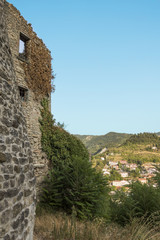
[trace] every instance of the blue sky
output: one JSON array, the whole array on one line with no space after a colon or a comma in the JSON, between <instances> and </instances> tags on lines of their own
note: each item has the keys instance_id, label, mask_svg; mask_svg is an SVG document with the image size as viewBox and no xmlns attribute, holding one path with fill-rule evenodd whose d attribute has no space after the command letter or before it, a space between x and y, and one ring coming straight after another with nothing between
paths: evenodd
<instances>
[{"instance_id":1,"label":"blue sky","mask_svg":"<svg viewBox=\"0 0 160 240\"><path fill-rule=\"evenodd\" d=\"M52 53L53 61L53 69L56 76L55 81L56 90L52 95L52 112L57 121L64 122L68 131L75 134L93 134L97 135L104 134L111 131L131 133L146 132L155 132L160 131L160 26L160 0L48 0L44 1L40 0L8 0L17 7L28 22L31 22L34 29L43 40Z\"/></svg>"}]
</instances>

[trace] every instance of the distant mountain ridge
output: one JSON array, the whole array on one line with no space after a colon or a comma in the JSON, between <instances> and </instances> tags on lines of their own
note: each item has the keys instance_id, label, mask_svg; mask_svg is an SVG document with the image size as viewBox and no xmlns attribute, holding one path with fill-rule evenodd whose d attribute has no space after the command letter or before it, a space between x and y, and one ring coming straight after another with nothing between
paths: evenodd
<instances>
[{"instance_id":1,"label":"distant mountain ridge","mask_svg":"<svg viewBox=\"0 0 160 240\"><path fill-rule=\"evenodd\" d=\"M110 132L104 135L74 135L82 141L87 148L90 153L93 154L98 154L102 149L107 148L113 147L117 147L123 144L124 145L128 144L128 143L144 142L148 141L150 138L151 142L153 142L157 141L157 136L160 137L160 132L154 133L148 133L132 134L122 133Z\"/></svg>"},{"instance_id":2,"label":"distant mountain ridge","mask_svg":"<svg viewBox=\"0 0 160 240\"><path fill-rule=\"evenodd\" d=\"M110 132L104 135L74 135L82 141L87 148L90 153L93 154L97 152L101 149L111 147L116 147L122 144L128 139L132 136L132 134L120 133L112 132Z\"/></svg>"}]
</instances>

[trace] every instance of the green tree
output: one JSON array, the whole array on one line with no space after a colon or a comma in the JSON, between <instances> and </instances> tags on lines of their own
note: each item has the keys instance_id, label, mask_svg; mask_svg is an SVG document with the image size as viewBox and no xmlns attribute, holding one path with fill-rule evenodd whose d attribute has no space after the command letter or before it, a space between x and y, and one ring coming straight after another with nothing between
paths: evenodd
<instances>
[{"instance_id":1,"label":"green tree","mask_svg":"<svg viewBox=\"0 0 160 240\"><path fill-rule=\"evenodd\" d=\"M64 123L57 122L57 124L56 125L61 128L65 129L66 127L65 123L63 122Z\"/></svg>"},{"instance_id":2,"label":"green tree","mask_svg":"<svg viewBox=\"0 0 160 240\"><path fill-rule=\"evenodd\" d=\"M159 190L155 188L146 184L141 184L140 182L136 182L131 185L129 194L126 194L122 192L118 192L111 200L111 217L112 221L114 221L122 225L124 225L134 218L145 216L147 217L151 216L151 214L157 211L160 211L160 192Z\"/></svg>"},{"instance_id":3,"label":"green tree","mask_svg":"<svg viewBox=\"0 0 160 240\"><path fill-rule=\"evenodd\" d=\"M74 136L70 134L63 129L56 126L55 124L55 120L53 120L51 115L48 110L47 100L43 100L42 105L43 107L41 111L42 117L40 121L41 125L42 137L42 145L43 149L46 153L48 158L50 161L50 171L48 175L44 180L43 191L41 195L41 205L45 207L49 207L55 210L62 210L68 213L72 213L73 208L79 218L83 219L87 218L100 217L107 217L107 209L108 187L106 178L101 173L97 173L95 169L91 165L89 161L89 155L87 150L81 141Z\"/></svg>"},{"instance_id":4,"label":"green tree","mask_svg":"<svg viewBox=\"0 0 160 240\"><path fill-rule=\"evenodd\" d=\"M135 169L137 170L131 170L130 172L130 176L134 178L136 177L140 177L140 169L138 168Z\"/></svg>"},{"instance_id":5,"label":"green tree","mask_svg":"<svg viewBox=\"0 0 160 240\"><path fill-rule=\"evenodd\" d=\"M155 166L157 171L156 170L156 174L154 178L154 179L157 184L158 189L160 190L160 166Z\"/></svg>"},{"instance_id":6,"label":"green tree","mask_svg":"<svg viewBox=\"0 0 160 240\"><path fill-rule=\"evenodd\" d=\"M114 169L113 168L110 172L109 180L111 181L118 180L122 180L123 179L120 174L121 173L119 173Z\"/></svg>"}]
</instances>

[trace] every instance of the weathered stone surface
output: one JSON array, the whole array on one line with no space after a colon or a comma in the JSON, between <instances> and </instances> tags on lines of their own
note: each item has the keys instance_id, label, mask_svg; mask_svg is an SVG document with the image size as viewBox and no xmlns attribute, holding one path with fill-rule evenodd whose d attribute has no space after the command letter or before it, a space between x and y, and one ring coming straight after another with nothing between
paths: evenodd
<instances>
[{"instance_id":1,"label":"weathered stone surface","mask_svg":"<svg viewBox=\"0 0 160 240\"><path fill-rule=\"evenodd\" d=\"M5 199L4 201L0 201L0 212L4 211L8 206L8 203Z\"/></svg>"},{"instance_id":2,"label":"weathered stone surface","mask_svg":"<svg viewBox=\"0 0 160 240\"><path fill-rule=\"evenodd\" d=\"M14 108L14 118L12 119L8 116L11 115L7 107L4 112L3 117L5 123L3 131L7 131L6 125L8 127L12 126L13 127L8 134L12 135L14 138L8 138L8 142L16 143L17 146L13 145L12 147L16 157L21 147L26 149L28 155L29 157L30 147L31 145L32 157L29 162L34 164L36 166L35 173L37 177L37 189L40 182L39 181L45 176L48 171L48 161L45 155L42 151L41 142L41 134L39 122L39 118L41 117L40 112L41 105L40 100L35 100L35 95L31 88L29 88L27 83L26 78L25 66L26 62L31 62L31 58L30 49L32 39L36 40L37 45L41 46L41 47L46 54L50 56L50 52L43 43L42 40L37 37L32 28L20 14L18 10L10 4L6 3L4 8L6 16L6 24L10 45L11 52L13 57L12 59L14 63L15 68L16 80L18 86L23 88L27 90L27 97L24 101L19 99L22 104L24 111L26 121L27 125L26 129L21 130L21 124L23 124L24 119L22 115L18 114L17 109L18 108ZM22 33L30 40L26 42L27 56L26 60L19 56L18 48L19 50L19 43L20 33ZM18 144L18 140L13 141L12 139L22 138L28 131L28 135L30 143L30 145L28 141L24 141L21 146ZM9 94L11 90L10 86L7 80L5 86L5 91ZM25 165L26 161L23 156L18 156L22 158L20 164ZM1 74L5 79L8 79L8 75L2 71ZM0 96L0 105L7 96ZM10 99L12 98L12 101L15 101L11 96Z\"/></svg>"},{"instance_id":3,"label":"weathered stone surface","mask_svg":"<svg viewBox=\"0 0 160 240\"><path fill-rule=\"evenodd\" d=\"M24 192L24 196L27 197L31 195L32 194L31 190L27 189L29 190L25 190Z\"/></svg>"},{"instance_id":4,"label":"weathered stone surface","mask_svg":"<svg viewBox=\"0 0 160 240\"><path fill-rule=\"evenodd\" d=\"M23 207L21 203L17 203L13 208L13 217L16 218L17 216L21 211Z\"/></svg>"},{"instance_id":5,"label":"weathered stone surface","mask_svg":"<svg viewBox=\"0 0 160 240\"><path fill-rule=\"evenodd\" d=\"M18 184L20 184L24 183L25 177L25 175L24 174L20 174L18 181Z\"/></svg>"},{"instance_id":6,"label":"weathered stone surface","mask_svg":"<svg viewBox=\"0 0 160 240\"><path fill-rule=\"evenodd\" d=\"M4 153L0 152L0 163L2 163L6 161L6 155Z\"/></svg>"},{"instance_id":7,"label":"weathered stone surface","mask_svg":"<svg viewBox=\"0 0 160 240\"><path fill-rule=\"evenodd\" d=\"M27 64L32 60L30 53L30 45L35 37L36 39L36 44L41 46L42 50L50 56L50 52L43 43L42 40L37 37L29 23L21 16L19 11L11 4L7 3L6 0L0 0L0 239L9 240L32 240L33 238L34 217L35 203L35 185L36 183L34 173L37 177L38 185L42 180L44 176L48 171L48 162L46 156L42 151L41 142L41 135L39 123L41 105L39 101L35 101L35 96L32 90L28 88L24 65L27 63L19 57L19 46L20 32L27 36L30 40L26 43L28 55ZM19 87L27 89L27 97L25 100L20 98ZM33 166L35 164L35 172Z\"/></svg>"},{"instance_id":8,"label":"weathered stone surface","mask_svg":"<svg viewBox=\"0 0 160 240\"><path fill-rule=\"evenodd\" d=\"M17 153L21 150L20 149L17 145L12 145L12 151Z\"/></svg>"},{"instance_id":9,"label":"weathered stone surface","mask_svg":"<svg viewBox=\"0 0 160 240\"><path fill-rule=\"evenodd\" d=\"M9 182L7 181L3 183L3 189L6 189L4 188L8 189L9 187Z\"/></svg>"},{"instance_id":10,"label":"weathered stone surface","mask_svg":"<svg viewBox=\"0 0 160 240\"><path fill-rule=\"evenodd\" d=\"M2 213L1 223L2 225L7 223L9 221L11 212L10 210L7 210Z\"/></svg>"},{"instance_id":11,"label":"weathered stone surface","mask_svg":"<svg viewBox=\"0 0 160 240\"><path fill-rule=\"evenodd\" d=\"M19 190L18 188L10 188L12 189L8 189L5 195L6 198L12 198L16 196L18 194Z\"/></svg>"},{"instance_id":12,"label":"weathered stone surface","mask_svg":"<svg viewBox=\"0 0 160 240\"><path fill-rule=\"evenodd\" d=\"M7 240L32 240L33 238L34 217L35 205L35 181L33 163L31 163L32 153L28 136L26 118L19 95L15 70L13 64L15 55L12 51L12 56L11 53L10 48L13 50L14 41L9 43L8 35L10 35L9 31L7 32L9 21L11 21L14 14L19 12L4 0L0 0L0 239ZM18 32L13 30L15 36L18 36L17 40L17 44L19 44L19 29ZM17 17L17 21L21 21L20 13ZM34 184L30 185L32 181Z\"/></svg>"},{"instance_id":13,"label":"weathered stone surface","mask_svg":"<svg viewBox=\"0 0 160 240\"><path fill-rule=\"evenodd\" d=\"M5 135L9 135L9 131L7 127L5 126L0 126L0 133Z\"/></svg>"},{"instance_id":14,"label":"weathered stone surface","mask_svg":"<svg viewBox=\"0 0 160 240\"><path fill-rule=\"evenodd\" d=\"M1 174L0 176L0 182L3 182L4 180L3 176Z\"/></svg>"},{"instance_id":15,"label":"weathered stone surface","mask_svg":"<svg viewBox=\"0 0 160 240\"><path fill-rule=\"evenodd\" d=\"M10 240L11 239L9 235L7 234L4 238L4 240Z\"/></svg>"},{"instance_id":16,"label":"weathered stone surface","mask_svg":"<svg viewBox=\"0 0 160 240\"><path fill-rule=\"evenodd\" d=\"M13 229L17 229L20 223L20 219L19 218L15 221L14 221L12 225Z\"/></svg>"},{"instance_id":17,"label":"weathered stone surface","mask_svg":"<svg viewBox=\"0 0 160 240\"><path fill-rule=\"evenodd\" d=\"M3 191L0 190L0 201L4 199L5 195L5 191L1 190Z\"/></svg>"},{"instance_id":18,"label":"weathered stone surface","mask_svg":"<svg viewBox=\"0 0 160 240\"><path fill-rule=\"evenodd\" d=\"M9 180L10 176L5 174L4 177L5 180ZM4 173L6 172L4 171L3 171Z\"/></svg>"},{"instance_id":19,"label":"weathered stone surface","mask_svg":"<svg viewBox=\"0 0 160 240\"><path fill-rule=\"evenodd\" d=\"M21 192L18 194L17 201L20 201L21 200L23 196L23 192Z\"/></svg>"}]
</instances>

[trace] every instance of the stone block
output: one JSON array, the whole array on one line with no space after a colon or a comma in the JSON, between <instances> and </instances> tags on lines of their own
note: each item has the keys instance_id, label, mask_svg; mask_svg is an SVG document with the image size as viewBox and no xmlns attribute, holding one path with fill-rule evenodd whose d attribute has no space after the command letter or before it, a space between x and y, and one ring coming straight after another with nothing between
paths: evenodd
<instances>
[{"instance_id":1,"label":"stone block","mask_svg":"<svg viewBox=\"0 0 160 240\"><path fill-rule=\"evenodd\" d=\"M2 163L6 161L7 160L6 155L2 152L0 152L0 163Z\"/></svg>"}]
</instances>

